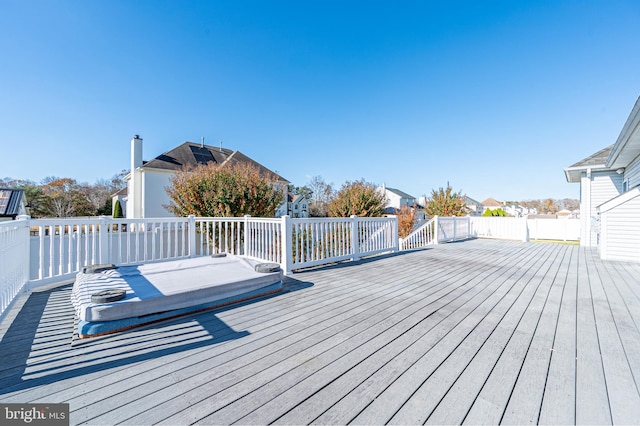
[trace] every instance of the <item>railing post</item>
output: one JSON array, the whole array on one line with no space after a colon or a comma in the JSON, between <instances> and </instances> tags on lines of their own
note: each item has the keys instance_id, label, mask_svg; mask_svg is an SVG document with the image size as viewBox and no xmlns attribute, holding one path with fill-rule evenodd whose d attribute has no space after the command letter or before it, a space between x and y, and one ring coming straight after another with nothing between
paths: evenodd
<instances>
[{"instance_id":1,"label":"railing post","mask_svg":"<svg viewBox=\"0 0 640 426\"><path fill-rule=\"evenodd\" d=\"M249 225L251 216L249 215L244 215L244 229L243 236L244 234L243 243L243 255L248 256L249 250L249 237L250 239Z\"/></svg>"},{"instance_id":2,"label":"railing post","mask_svg":"<svg viewBox=\"0 0 640 426\"><path fill-rule=\"evenodd\" d=\"M457 229L457 217L455 216L453 216L453 241L456 241Z\"/></svg>"},{"instance_id":3,"label":"railing post","mask_svg":"<svg viewBox=\"0 0 640 426\"><path fill-rule=\"evenodd\" d=\"M435 215L433 219L434 219L434 232L433 234L434 244L439 244L439 239L438 235L439 231L439 219L438 221L439 216L437 215Z\"/></svg>"},{"instance_id":4,"label":"railing post","mask_svg":"<svg viewBox=\"0 0 640 426\"><path fill-rule=\"evenodd\" d=\"M400 240L398 226L398 216L396 215L391 215L389 216L393 219L392 224L392 236L394 243L393 253L394 252L399 252L401 243Z\"/></svg>"},{"instance_id":5,"label":"railing post","mask_svg":"<svg viewBox=\"0 0 640 426\"><path fill-rule=\"evenodd\" d=\"M188 219L188 237L189 257L196 257L196 219L195 215L189 215L187 219Z\"/></svg>"},{"instance_id":6,"label":"railing post","mask_svg":"<svg viewBox=\"0 0 640 426\"><path fill-rule=\"evenodd\" d=\"M281 245L282 249L281 258L281 267L283 270L285 275L291 274L291 266L293 262L292 237L292 233L291 220L289 215L281 216Z\"/></svg>"},{"instance_id":7,"label":"railing post","mask_svg":"<svg viewBox=\"0 0 640 426\"><path fill-rule=\"evenodd\" d=\"M527 219L525 216L522 220L524 226L523 227L523 242L529 242L529 233Z\"/></svg>"},{"instance_id":8,"label":"railing post","mask_svg":"<svg viewBox=\"0 0 640 426\"><path fill-rule=\"evenodd\" d=\"M467 217L467 238L471 238L471 217L469 214Z\"/></svg>"},{"instance_id":9,"label":"railing post","mask_svg":"<svg viewBox=\"0 0 640 426\"><path fill-rule=\"evenodd\" d=\"M109 229L108 218L105 216L99 216L99 229L98 233L99 243L100 250L98 263L104 264L110 262L110 252Z\"/></svg>"},{"instance_id":10,"label":"railing post","mask_svg":"<svg viewBox=\"0 0 640 426\"><path fill-rule=\"evenodd\" d=\"M29 282L31 278L31 267L30 269L31 261L31 249L30 226L30 216L26 215L20 215L15 218L19 223L21 227L25 228L25 231L23 232L25 240L25 246L23 254L24 263L23 264L23 273L25 284ZM27 290L27 285L25 285L23 290Z\"/></svg>"},{"instance_id":11,"label":"railing post","mask_svg":"<svg viewBox=\"0 0 640 426\"><path fill-rule=\"evenodd\" d=\"M353 215L349 218L351 218L351 225L352 229L351 236L351 242L352 246L353 254L352 260L355 261L359 260L359 242L358 215Z\"/></svg>"}]
</instances>

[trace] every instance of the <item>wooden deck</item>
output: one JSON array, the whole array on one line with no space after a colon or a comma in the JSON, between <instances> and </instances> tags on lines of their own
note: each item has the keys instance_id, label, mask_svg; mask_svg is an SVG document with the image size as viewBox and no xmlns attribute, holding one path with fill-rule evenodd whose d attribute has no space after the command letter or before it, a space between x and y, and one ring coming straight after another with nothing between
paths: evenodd
<instances>
[{"instance_id":1,"label":"wooden deck","mask_svg":"<svg viewBox=\"0 0 640 426\"><path fill-rule=\"evenodd\" d=\"M640 264L602 262L592 250L565 245L474 240L293 274L285 282L286 292L254 301L72 346L73 320L69 286L42 291L20 299L0 326L0 402L69 402L72 423L107 424L232 424L349 424L460 424L526 424L636 424L640 422Z\"/></svg>"}]
</instances>

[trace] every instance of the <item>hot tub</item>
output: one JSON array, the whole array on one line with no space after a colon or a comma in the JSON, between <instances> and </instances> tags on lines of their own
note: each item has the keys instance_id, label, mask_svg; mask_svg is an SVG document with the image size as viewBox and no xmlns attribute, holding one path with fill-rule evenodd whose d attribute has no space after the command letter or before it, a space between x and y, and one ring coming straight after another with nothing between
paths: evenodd
<instances>
[{"instance_id":1,"label":"hot tub","mask_svg":"<svg viewBox=\"0 0 640 426\"><path fill-rule=\"evenodd\" d=\"M78 320L78 335L82 338L107 334L128 329L150 323L228 304L278 291L282 288L282 273L277 264L268 264L241 256L228 255L221 257L201 257L138 265L117 267L89 268L77 274L71 297ZM103 302L97 295L104 294L105 290L115 296L121 296L121 300ZM268 271L259 272L255 269Z\"/></svg>"}]
</instances>

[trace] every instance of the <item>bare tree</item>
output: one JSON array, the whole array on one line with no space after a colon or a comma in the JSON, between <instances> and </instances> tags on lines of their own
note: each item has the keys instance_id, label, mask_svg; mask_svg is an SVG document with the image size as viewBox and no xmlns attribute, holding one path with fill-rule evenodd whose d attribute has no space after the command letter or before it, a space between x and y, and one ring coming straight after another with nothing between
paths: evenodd
<instances>
[{"instance_id":1,"label":"bare tree","mask_svg":"<svg viewBox=\"0 0 640 426\"><path fill-rule=\"evenodd\" d=\"M334 192L331 184L327 184L321 176L313 176L306 186L308 188L312 191L312 198L309 207L309 215L313 217L324 217L328 216L328 204Z\"/></svg>"}]
</instances>

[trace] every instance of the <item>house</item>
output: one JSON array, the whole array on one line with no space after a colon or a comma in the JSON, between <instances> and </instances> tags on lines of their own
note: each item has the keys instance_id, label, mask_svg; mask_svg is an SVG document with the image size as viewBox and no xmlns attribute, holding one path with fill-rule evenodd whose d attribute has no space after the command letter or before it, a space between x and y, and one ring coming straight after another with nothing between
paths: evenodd
<instances>
[{"instance_id":1,"label":"house","mask_svg":"<svg viewBox=\"0 0 640 426\"><path fill-rule=\"evenodd\" d=\"M394 188L390 188L383 184L378 190L386 197L387 203L384 209L390 212L396 212L402 208L403 206L414 207L416 203L416 198L400 190Z\"/></svg>"},{"instance_id":2,"label":"house","mask_svg":"<svg viewBox=\"0 0 640 426\"><path fill-rule=\"evenodd\" d=\"M580 183L580 197L581 245L589 247L597 247L602 259L640 261L640 98L638 98L615 143L564 169L567 182Z\"/></svg>"},{"instance_id":3,"label":"house","mask_svg":"<svg viewBox=\"0 0 640 426\"><path fill-rule=\"evenodd\" d=\"M471 197L465 196L465 206L470 216L479 216L481 215L483 211L483 207L482 203L479 202Z\"/></svg>"},{"instance_id":4,"label":"house","mask_svg":"<svg viewBox=\"0 0 640 426\"><path fill-rule=\"evenodd\" d=\"M136 134L131 141L131 172L126 176L127 184L126 198L122 193L115 194L113 204L115 204L115 197L121 197L121 203L126 206L125 217L130 218L169 217L174 216L163 207L171 202L165 190L170 184L171 177L184 167L210 163L221 164L249 163L256 166L262 172L275 176L278 185L287 188L288 181L239 151L209 146L202 143L185 142L171 150L160 155L149 161L143 161L142 157L143 149L143 140Z\"/></svg>"},{"instance_id":5,"label":"house","mask_svg":"<svg viewBox=\"0 0 640 426\"><path fill-rule=\"evenodd\" d=\"M24 194L24 190L8 188L0 188L0 221L14 220L19 215L27 215L26 198Z\"/></svg>"},{"instance_id":6,"label":"house","mask_svg":"<svg viewBox=\"0 0 640 426\"><path fill-rule=\"evenodd\" d=\"M528 208L523 206L519 204L507 204L502 207L505 212L510 216L515 217L523 217L531 215L537 215L537 208Z\"/></svg>"},{"instance_id":7,"label":"house","mask_svg":"<svg viewBox=\"0 0 640 426\"><path fill-rule=\"evenodd\" d=\"M304 218L309 217L309 206L310 200L304 196L300 194L296 194L288 193L287 195L286 202L280 207L276 213L276 216L288 215L293 218Z\"/></svg>"},{"instance_id":8,"label":"house","mask_svg":"<svg viewBox=\"0 0 640 426\"><path fill-rule=\"evenodd\" d=\"M483 213L487 210L495 210L503 208L503 204L492 198L488 198L482 202L482 208L483 208L481 213Z\"/></svg>"}]
</instances>

